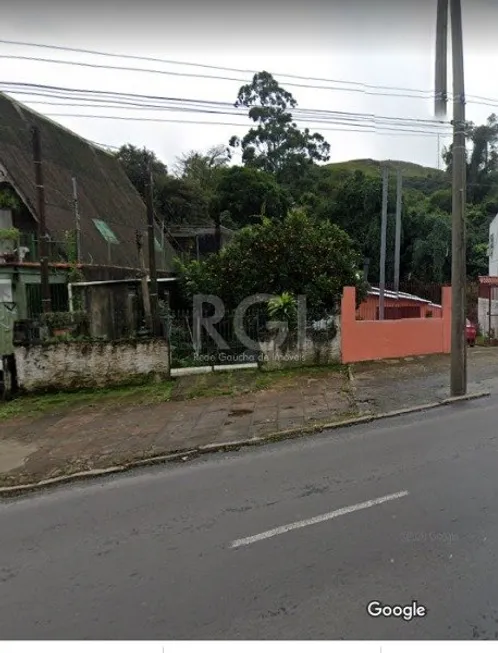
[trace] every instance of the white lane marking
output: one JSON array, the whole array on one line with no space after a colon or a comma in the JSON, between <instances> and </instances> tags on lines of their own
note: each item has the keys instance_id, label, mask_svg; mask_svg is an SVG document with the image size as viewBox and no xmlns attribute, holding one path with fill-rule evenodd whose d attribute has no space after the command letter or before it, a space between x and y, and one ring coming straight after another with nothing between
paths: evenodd
<instances>
[{"instance_id":1,"label":"white lane marking","mask_svg":"<svg viewBox=\"0 0 498 653\"><path fill-rule=\"evenodd\" d=\"M299 521L279 527L248 537L232 541L229 547L234 549L245 546L299 529L330 520L347 514L365 509L407 496L409 493L407 490L349 506L305 520Z\"/></svg>"}]
</instances>

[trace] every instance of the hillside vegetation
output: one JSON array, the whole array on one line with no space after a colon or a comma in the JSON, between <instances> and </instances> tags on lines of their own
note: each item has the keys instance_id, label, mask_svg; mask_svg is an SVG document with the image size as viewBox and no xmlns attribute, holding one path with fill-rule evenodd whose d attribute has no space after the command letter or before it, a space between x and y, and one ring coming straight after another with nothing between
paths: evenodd
<instances>
[{"instance_id":1,"label":"hillside vegetation","mask_svg":"<svg viewBox=\"0 0 498 653\"><path fill-rule=\"evenodd\" d=\"M127 145L117 154L139 192L143 193L147 158L152 156L155 173L155 206L157 215L168 224L178 223L222 225L236 229L261 224L264 218L281 224L291 209L299 209L317 223L330 223L349 235L361 263L366 258L370 259L370 280L378 280L382 194L381 163L387 163L393 172L390 176L387 264L387 281L393 281L394 215L396 199L395 171L399 165L403 173L403 192L401 266L401 281L440 284L449 282L451 275L451 149L444 152L444 171L405 161L383 162L367 159L328 163L334 144L326 142L320 133L298 128L293 118L298 102L268 73L264 71L255 75L251 83L241 87L235 102L236 107L245 108L254 125L244 136L235 136L225 145L214 146L206 152L193 151L180 156L174 169L169 172L153 153ZM498 122L492 114L484 125L467 124L467 244L468 276L473 279L487 271L488 223L498 211ZM242 166L231 166L231 155L236 151L241 152Z\"/></svg>"}]
</instances>

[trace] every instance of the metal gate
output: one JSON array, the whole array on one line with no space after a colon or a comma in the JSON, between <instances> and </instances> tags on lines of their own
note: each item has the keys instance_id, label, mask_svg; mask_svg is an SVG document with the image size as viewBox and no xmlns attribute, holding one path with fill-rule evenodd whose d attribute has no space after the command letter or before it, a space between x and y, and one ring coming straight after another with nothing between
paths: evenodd
<instances>
[{"instance_id":1,"label":"metal gate","mask_svg":"<svg viewBox=\"0 0 498 653\"><path fill-rule=\"evenodd\" d=\"M13 333L14 323L17 319L17 306L15 302L0 301L0 356L12 354L14 350L13 343Z\"/></svg>"}]
</instances>

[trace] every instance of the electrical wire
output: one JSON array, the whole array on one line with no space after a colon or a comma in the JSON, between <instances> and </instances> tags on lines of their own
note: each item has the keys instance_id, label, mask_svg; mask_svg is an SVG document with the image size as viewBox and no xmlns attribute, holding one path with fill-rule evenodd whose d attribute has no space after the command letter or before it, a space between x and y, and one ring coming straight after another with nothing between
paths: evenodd
<instances>
[{"instance_id":1,"label":"electrical wire","mask_svg":"<svg viewBox=\"0 0 498 653\"><path fill-rule=\"evenodd\" d=\"M144 61L169 65L176 65L206 69L231 72L246 75L254 75L257 71L248 69L220 66L195 62L189 62L146 56L112 53L96 50L69 47L28 42L0 39L0 43L19 46L47 49L66 52L71 52L96 56L118 58L127 60ZM334 84L346 84L354 86L360 86L369 89L415 93L432 96L434 96L434 90L425 90L400 87L377 85L353 81L332 79L299 75L290 73L276 72L271 74L275 76L305 81L315 81ZM59 63L63 60L54 60ZM38 60L35 56L32 60ZM134 67L129 70L137 70ZM11 57L15 58L13 54ZM155 70L153 72L159 72Z\"/></svg>"},{"instance_id":2,"label":"electrical wire","mask_svg":"<svg viewBox=\"0 0 498 653\"><path fill-rule=\"evenodd\" d=\"M243 107L236 107L231 103L224 101L204 100L200 99L126 93L115 91L104 91L63 87L37 84L0 81L0 90L14 94L22 94L55 99L77 99L85 102L102 101L102 98L111 104L119 103L125 105L153 108L176 107L179 111L190 107L221 108L229 111L231 115L247 116L247 109ZM375 118L392 121L413 122L428 125L439 125L450 124L448 121L437 119L408 118L392 116L375 116L375 114L365 114L317 109L312 109L296 107L288 112L294 115L308 114L313 115L336 115L347 116L352 115L370 119ZM162 104L151 106L148 102L159 102Z\"/></svg>"},{"instance_id":3,"label":"electrical wire","mask_svg":"<svg viewBox=\"0 0 498 653\"><path fill-rule=\"evenodd\" d=\"M364 82L298 75L290 73L276 72L271 74L275 77L300 80L309 82L313 81L330 84L326 86L307 84L294 84L290 82L284 82L291 86L329 90L337 90L347 92L363 92L367 94L424 99L434 99L436 93L432 90L374 84ZM127 60L144 61L163 64L231 72L246 75L254 75L257 71L248 69L238 68L144 56L132 55L121 53L113 53L95 50L12 40L0 39L0 44L14 45L19 46L85 54L103 57L118 58ZM67 60L43 58L21 55L6 55L0 54L0 58L21 60L106 69L201 78L243 82L248 80L223 76L198 75L191 73L109 65ZM467 95L467 101L472 104L481 104L489 106L498 106L498 99L475 95ZM338 88L331 85L342 84L359 88ZM453 94L449 93L447 98L451 100Z\"/></svg>"}]
</instances>

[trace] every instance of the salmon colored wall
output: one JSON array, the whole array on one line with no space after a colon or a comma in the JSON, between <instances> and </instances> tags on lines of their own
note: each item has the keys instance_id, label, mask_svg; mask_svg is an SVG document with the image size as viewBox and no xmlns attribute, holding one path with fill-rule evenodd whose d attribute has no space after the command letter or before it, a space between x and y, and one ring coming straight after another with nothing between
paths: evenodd
<instances>
[{"instance_id":1,"label":"salmon colored wall","mask_svg":"<svg viewBox=\"0 0 498 653\"><path fill-rule=\"evenodd\" d=\"M354 287L346 287L343 291L341 307L341 341L342 362L347 363L441 353L449 353L451 340L451 288L447 287L443 288L442 315L438 317L433 307L433 318L424 317L420 318L395 320L356 320L356 292Z\"/></svg>"}]
</instances>

